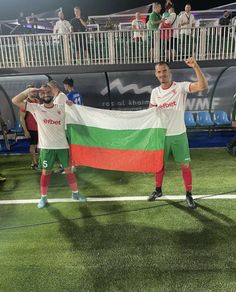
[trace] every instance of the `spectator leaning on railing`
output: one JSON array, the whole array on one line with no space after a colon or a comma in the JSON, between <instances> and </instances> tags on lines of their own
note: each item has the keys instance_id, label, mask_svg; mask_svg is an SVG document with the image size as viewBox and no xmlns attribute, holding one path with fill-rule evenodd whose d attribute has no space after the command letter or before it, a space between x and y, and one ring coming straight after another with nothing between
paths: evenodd
<instances>
[{"instance_id":1,"label":"spectator leaning on railing","mask_svg":"<svg viewBox=\"0 0 236 292\"><path fill-rule=\"evenodd\" d=\"M26 33L26 28L25 28L27 24L27 22L26 17L25 17L23 12L20 12L20 14L17 20L19 25L19 27L17 29L17 33L23 34Z\"/></svg>"},{"instance_id":2,"label":"spectator leaning on railing","mask_svg":"<svg viewBox=\"0 0 236 292\"><path fill-rule=\"evenodd\" d=\"M162 18L161 12L161 8L162 8L160 3L153 3L152 12L149 17L148 24L148 29L159 29L159 25L164 21Z\"/></svg>"},{"instance_id":3,"label":"spectator leaning on railing","mask_svg":"<svg viewBox=\"0 0 236 292\"><path fill-rule=\"evenodd\" d=\"M231 18L229 13L226 9L226 11L224 11L223 15L219 20L219 25L224 26L226 25L230 25L231 21Z\"/></svg>"},{"instance_id":4,"label":"spectator leaning on railing","mask_svg":"<svg viewBox=\"0 0 236 292\"><path fill-rule=\"evenodd\" d=\"M145 25L143 21L141 19L140 13L138 12L136 13L136 17L132 22L132 30L134 30L133 39L136 41L142 41L144 36L144 31L143 31L145 27Z\"/></svg>"},{"instance_id":5,"label":"spectator leaning on railing","mask_svg":"<svg viewBox=\"0 0 236 292\"><path fill-rule=\"evenodd\" d=\"M72 28L72 32L81 33L85 32L86 30L86 23L81 16L81 12L80 7L76 6L75 8L74 6L74 11L75 17L70 21ZM84 34L80 34L76 36L76 49L78 56L79 60L80 58L82 59L83 57L87 59L89 58L88 49L88 45L87 47L88 40L86 40L86 35Z\"/></svg>"},{"instance_id":6,"label":"spectator leaning on railing","mask_svg":"<svg viewBox=\"0 0 236 292\"><path fill-rule=\"evenodd\" d=\"M64 14L61 10L58 14L59 19L56 23L54 27L53 32L54 34L58 33L59 34L66 34L70 33L72 29L71 25L69 21L65 20Z\"/></svg>"},{"instance_id":7,"label":"spectator leaning on railing","mask_svg":"<svg viewBox=\"0 0 236 292\"><path fill-rule=\"evenodd\" d=\"M28 22L31 26L31 29L32 33L36 33L37 32L38 24L38 19L33 12L32 12L29 18L28 17Z\"/></svg>"},{"instance_id":8,"label":"spectator leaning on railing","mask_svg":"<svg viewBox=\"0 0 236 292\"><path fill-rule=\"evenodd\" d=\"M219 25L221 26L220 31L221 31L221 35L226 38L227 38L229 30L229 27L228 27L231 23L231 17L228 11L226 11L228 10L224 11L223 15L219 20Z\"/></svg>"},{"instance_id":9,"label":"spectator leaning on railing","mask_svg":"<svg viewBox=\"0 0 236 292\"><path fill-rule=\"evenodd\" d=\"M177 27L177 16L175 12L173 7L172 7L168 10L169 16L165 18L164 17L164 21L160 26L160 28L165 30L162 30L160 36L161 36L161 40L166 42L166 46L165 47L167 56L169 53L169 58L173 58L175 54L175 51L177 48L176 44L178 40L177 31L172 29L176 29ZM175 38L175 41L173 41L173 38ZM171 56L170 54L171 52Z\"/></svg>"},{"instance_id":10,"label":"spectator leaning on railing","mask_svg":"<svg viewBox=\"0 0 236 292\"><path fill-rule=\"evenodd\" d=\"M155 33L153 30L158 30L161 23L164 22L164 19L162 19L161 10L161 4L159 3L153 3L152 10L153 10L149 17L149 19L147 25L148 29L150 30L148 34L149 38L149 39L151 42L150 46L151 48L150 52L151 58L154 57L154 50L153 52L154 45ZM157 43L155 44L156 46L157 44Z\"/></svg>"},{"instance_id":11,"label":"spectator leaning on railing","mask_svg":"<svg viewBox=\"0 0 236 292\"><path fill-rule=\"evenodd\" d=\"M191 44L192 30L195 26L195 19L192 13L191 12L191 6L190 4L186 4L185 6L185 10L184 12L180 14L178 22L179 28L181 28L180 32L181 38L181 45L183 49L183 51L187 53L187 58L191 53Z\"/></svg>"},{"instance_id":12,"label":"spectator leaning on railing","mask_svg":"<svg viewBox=\"0 0 236 292\"><path fill-rule=\"evenodd\" d=\"M169 9L173 7L173 4L171 0L166 0L165 7L165 11L162 16L164 18L165 18L169 17L170 13L169 14Z\"/></svg>"}]
</instances>

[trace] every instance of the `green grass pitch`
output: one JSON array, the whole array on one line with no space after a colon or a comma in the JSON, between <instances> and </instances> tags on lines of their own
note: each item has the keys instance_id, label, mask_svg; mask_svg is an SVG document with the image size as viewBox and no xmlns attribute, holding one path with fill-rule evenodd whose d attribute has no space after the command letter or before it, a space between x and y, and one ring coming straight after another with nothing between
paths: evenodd
<instances>
[{"instance_id":1,"label":"green grass pitch","mask_svg":"<svg viewBox=\"0 0 236 292\"><path fill-rule=\"evenodd\" d=\"M19 205L0 205L0 291L105 291L211 291L236 291L236 200L199 200L197 210L189 210L184 202L165 201L153 202L97 202L82 204L78 203L54 203L39 211L35 204ZM236 159L228 155L223 148L209 150L191 150L194 194L201 195L207 194L236 193L235 167ZM77 174L81 192L89 197L134 196L148 195L154 188L153 174L112 172L79 167ZM0 157L0 170L7 178L7 182L0 185L0 200L13 199L34 199L39 197L39 174L29 169L30 161L29 156L14 156L10 157ZM166 166L166 175L163 188L164 193L170 195L184 194L184 190L179 166L170 161ZM49 198L70 198L70 191L63 175L56 174L52 177L49 194Z\"/></svg>"}]
</instances>

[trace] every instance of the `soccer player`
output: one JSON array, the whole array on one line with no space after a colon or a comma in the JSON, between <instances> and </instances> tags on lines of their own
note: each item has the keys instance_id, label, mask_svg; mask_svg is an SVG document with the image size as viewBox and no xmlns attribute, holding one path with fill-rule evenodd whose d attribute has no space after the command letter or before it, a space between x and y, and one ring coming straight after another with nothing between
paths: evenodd
<instances>
[{"instance_id":1,"label":"soccer player","mask_svg":"<svg viewBox=\"0 0 236 292\"><path fill-rule=\"evenodd\" d=\"M59 86L57 82L54 80L52 80L47 83L47 84L51 89L51 91L54 97L53 102L55 104L65 104L68 99L66 95L61 91Z\"/></svg>"},{"instance_id":2,"label":"soccer player","mask_svg":"<svg viewBox=\"0 0 236 292\"><path fill-rule=\"evenodd\" d=\"M208 88L208 84L206 79L195 59L191 57L186 60L187 66L193 69L197 77L197 81L192 83L190 82L176 82L172 81L172 75L168 63L164 62L158 63L155 67L155 74L161 85L155 88L154 88L151 94L150 107L155 107L165 111L169 118L165 142L164 156L164 160L167 161L170 153L172 152L175 162L181 163L182 171L182 175L186 191L186 201L188 206L193 209L197 207L192 197L192 177L190 165L190 157L188 141L184 119L185 105L187 94L202 91ZM153 201L162 196L162 185L164 174L164 167L160 172L156 173L156 190L149 196L148 200Z\"/></svg>"},{"instance_id":3,"label":"soccer player","mask_svg":"<svg viewBox=\"0 0 236 292\"><path fill-rule=\"evenodd\" d=\"M85 202L86 198L81 195L78 190L78 187L75 175L71 170L69 163L69 146L66 138L65 129L65 104L54 104L53 101L54 96L51 89L48 85L44 85L41 89L29 88L14 97L12 101L15 105L21 109L24 109L34 114L36 120L38 125L38 131L39 141L38 146L40 149L40 158L42 169L42 173L40 183L41 198L38 205L38 208L44 208L47 204L47 194L52 170L55 160L58 159L65 169L67 179L72 191L72 199L82 201L80 202ZM42 105L29 103L27 100L28 95L36 91L40 91L41 93L43 103ZM67 101L68 106L73 104L69 101Z\"/></svg>"},{"instance_id":4,"label":"soccer player","mask_svg":"<svg viewBox=\"0 0 236 292\"><path fill-rule=\"evenodd\" d=\"M83 105L83 98L78 91L75 90L74 86L74 82L72 78L68 77L66 77L63 82L65 91L68 92L67 95L68 99L72 101L74 104Z\"/></svg>"}]
</instances>

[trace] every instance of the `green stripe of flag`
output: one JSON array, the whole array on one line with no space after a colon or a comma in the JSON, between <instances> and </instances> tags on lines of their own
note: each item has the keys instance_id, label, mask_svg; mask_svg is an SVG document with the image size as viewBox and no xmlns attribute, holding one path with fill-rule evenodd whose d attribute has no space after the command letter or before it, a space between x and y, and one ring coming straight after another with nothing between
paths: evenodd
<instances>
[{"instance_id":1,"label":"green stripe of flag","mask_svg":"<svg viewBox=\"0 0 236 292\"><path fill-rule=\"evenodd\" d=\"M69 144L78 144L84 146L91 146L103 148L117 149L128 150L159 150L163 149L164 141L165 137L166 129L156 128L147 129L127 130L114 130L91 127L83 126L85 125L67 124L67 131L69 139Z\"/></svg>"}]
</instances>

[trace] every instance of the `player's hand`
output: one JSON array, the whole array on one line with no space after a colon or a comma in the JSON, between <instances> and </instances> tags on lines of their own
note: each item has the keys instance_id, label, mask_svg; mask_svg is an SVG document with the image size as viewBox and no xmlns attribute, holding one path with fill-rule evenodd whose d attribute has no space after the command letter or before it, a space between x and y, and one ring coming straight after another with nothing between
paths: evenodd
<instances>
[{"instance_id":1,"label":"player's hand","mask_svg":"<svg viewBox=\"0 0 236 292\"><path fill-rule=\"evenodd\" d=\"M27 130L24 134L26 138L30 138L31 137L29 132Z\"/></svg>"},{"instance_id":2,"label":"player's hand","mask_svg":"<svg viewBox=\"0 0 236 292\"><path fill-rule=\"evenodd\" d=\"M29 95L38 95L36 94L40 91L39 90L38 88L28 88L22 92L24 95L26 99Z\"/></svg>"},{"instance_id":3,"label":"player's hand","mask_svg":"<svg viewBox=\"0 0 236 292\"><path fill-rule=\"evenodd\" d=\"M66 103L68 106L72 106L74 104L71 100L67 100Z\"/></svg>"},{"instance_id":4,"label":"player's hand","mask_svg":"<svg viewBox=\"0 0 236 292\"><path fill-rule=\"evenodd\" d=\"M188 58L185 62L188 67L192 68L196 68L198 65L194 57L189 57L191 58Z\"/></svg>"}]
</instances>

